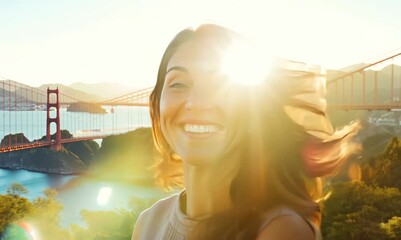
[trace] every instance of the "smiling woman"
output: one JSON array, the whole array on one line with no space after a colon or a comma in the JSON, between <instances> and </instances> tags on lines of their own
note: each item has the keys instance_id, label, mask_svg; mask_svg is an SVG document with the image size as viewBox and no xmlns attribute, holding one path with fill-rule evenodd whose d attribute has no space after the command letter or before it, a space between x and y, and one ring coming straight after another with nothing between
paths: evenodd
<instances>
[{"instance_id":1,"label":"smiling woman","mask_svg":"<svg viewBox=\"0 0 401 240\"><path fill-rule=\"evenodd\" d=\"M160 184L167 188L177 186L185 188L181 192L161 200L141 214L136 224L132 239L320 239L319 227L320 217L319 201L321 188L317 177L335 173L341 164L356 148L351 139L359 128L357 123L341 131L333 131L325 112L325 106L323 76L306 69L291 69L295 64L279 65L263 77L253 74L258 71L248 66L258 66L251 54L246 50L230 52L237 42L243 42L243 37L232 31L216 25L202 25L195 30L185 29L175 37L165 51L159 69L156 85L150 97L150 106L155 144L161 155L161 159L156 166L156 177ZM232 78L251 80L259 80L250 85L240 84Z\"/></svg>"},{"instance_id":2,"label":"smiling woman","mask_svg":"<svg viewBox=\"0 0 401 240\"><path fill-rule=\"evenodd\" d=\"M160 116L161 130L167 141L177 155L184 160L196 165L200 165L216 161L224 156L224 152L229 151L228 144L233 140L228 138L231 130L233 136L237 132L235 128L229 128L228 124L237 118L235 111L230 111L231 105L231 101L224 92L227 88L225 82L226 77L221 72L218 68L221 64L221 57L219 54L218 49L214 49L210 44L204 43L204 39L195 39L182 45L172 57L167 66L167 72L160 101Z\"/></svg>"}]
</instances>

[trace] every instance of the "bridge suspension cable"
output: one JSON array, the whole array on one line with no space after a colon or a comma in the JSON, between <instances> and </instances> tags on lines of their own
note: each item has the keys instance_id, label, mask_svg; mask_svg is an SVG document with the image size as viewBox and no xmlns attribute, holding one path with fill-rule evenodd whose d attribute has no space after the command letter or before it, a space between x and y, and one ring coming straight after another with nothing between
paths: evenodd
<instances>
[{"instance_id":1,"label":"bridge suspension cable","mask_svg":"<svg viewBox=\"0 0 401 240\"><path fill-rule=\"evenodd\" d=\"M353 110L390 110L401 109L401 52L397 53L366 65L358 69L327 81L327 95L329 106L334 109Z\"/></svg>"},{"instance_id":2,"label":"bridge suspension cable","mask_svg":"<svg viewBox=\"0 0 401 240\"><path fill-rule=\"evenodd\" d=\"M126 132L142 126L149 126L150 122L148 114L148 101L151 88L140 90L104 101L96 102L83 101L74 97L61 93L58 94L59 100L59 119L60 129L67 129L74 136L61 135L61 143L65 143L100 138L113 134ZM46 115L47 93L43 90L26 85L12 80L7 79L0 81L0 98L2 101L0 105L0 153L24 149L47 146L51 144L44 136L46 135ZM50 123L51 133L58 132L55 128L55 123ZM49 111L49 115L53 115L57 113L56 109L52 106ZM48 102L54 102L56 97L50 94Z\"/></svg>"}]
</instances>

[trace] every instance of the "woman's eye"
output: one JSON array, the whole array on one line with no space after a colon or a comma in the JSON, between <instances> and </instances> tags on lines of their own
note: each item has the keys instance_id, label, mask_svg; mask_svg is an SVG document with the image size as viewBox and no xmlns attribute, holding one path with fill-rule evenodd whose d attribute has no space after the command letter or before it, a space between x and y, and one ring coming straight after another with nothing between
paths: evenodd
<instances>
[{"instance_id":1,"label":"woman's eye","mask_svg":"<svg viewBox=\"0 0 401 240\"><path fill-rule=\"evenodd\" d=\"M180 82L178 82L170 84L169 88L170 87L171 88L180 90L188 88L189 87L185 84Z\"/></svg>"}]
</instances>

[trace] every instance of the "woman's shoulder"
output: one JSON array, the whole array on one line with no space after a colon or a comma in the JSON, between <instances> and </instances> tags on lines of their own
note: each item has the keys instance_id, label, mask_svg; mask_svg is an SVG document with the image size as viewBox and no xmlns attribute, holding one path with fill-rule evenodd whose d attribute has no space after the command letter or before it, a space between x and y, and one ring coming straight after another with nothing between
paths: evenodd
<instances>
[{"instance_id":1,"label":"woman's shoulder","mask_svg":"<svg viewBox=\"0 0 401 240\"><path fill-rule=\"evenodd\" d=\"M142 212L141 215L159 215L170 211L175 205L179 200L180 193L176 193L172 195L161 199L156 202L151 206Z\"/></svg>"},{"instance_id":2,"label":"woman's shoulder","mask_svg":"<svg viewBox=\"0 0 401 240\"><path fill-rule=\"evenodd\" d=\"M262 223L259 232L257 240L270 239L274 239L291 240L295 239L300 240L317 240L321 239L320 233L317 227L314 226L314 224L305 219L296 212L290 208L284 206L280 206L271 209L265 213L262 217Z\"/></svg>"},{"instance_id":3,"label":"woman's shoulder","mask_svg":"<svg viewBox=\"0 0 401 240\"><path fill-rule=\"evenodd\" d=\"M131 239L147 239L146 235L149 235L153 231L157 231L156 229L166 225L168 221L166 221L171 213L174 211L174 205L178 202L179 196L179 192L168 197L162 199L153 204L153 205L142 212L139 215L135 225L133 234ZM145 238L144 236L145 233Z\"/></svg>"}]
</instances>

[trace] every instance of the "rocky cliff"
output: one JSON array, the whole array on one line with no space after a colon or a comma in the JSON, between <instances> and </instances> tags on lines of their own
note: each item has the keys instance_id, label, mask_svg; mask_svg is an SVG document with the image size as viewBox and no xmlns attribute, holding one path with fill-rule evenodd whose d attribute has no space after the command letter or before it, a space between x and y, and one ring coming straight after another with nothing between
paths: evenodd
<instances>
[{"instance_id":1,"label":"rocky cliff","mask_svg":"<svg viewBox=\"0 0 401 240\"><path fill-rule=\"evenodd\" d=\"M150 185L154 184L153 175L153 171L151 167L154 163L154 145L150 128L139 128L134 131L119 135L111 136L104 138L96 158L98 162L92 166L94 166L93 172L101 177L119 181L123 181L139 183L145 185Z\"/></svg>"},{"instance_id":2,"label":"rocky cliff","mask_svg":"<svg viewBox=\"0 0 401 240\"><path fill-rule=\"evenodd\" d=\"M24 169L28 170L48 173L69 174L74 174L84 172L88 167L92 161L99 147L97 143L93 141L85 141L73 143L65 144L63 151L54 151L47 147L24 150L0 154L0 168L17 169ZM8 144L8 139L14 139L16 136L29 142L22 133L10 136L5 136L1 142L4 144ZM67 138L68 136L72 136L68 131L64 130L62 132L62 138Z\"/></svg>"},{"instance_id":3,"label":"rocky cliff","mask_svg":"<svg viewBox=\"0 0 401 240\"><path fill-rule=\"evenodd\" d=\"M64 144L64 149L57 152L45 147L0 154L0 168L19 169L49 173L66 174L86 173L95 175L104 179L133 182L144 184L153 184L153 172L150 167L154 164L154 145L150 128L140 128L136 130L125 134L109 136L104 139L101 148L95 141L86 141ZM29 142L22 133L15 135L5 136L1 143L4 145L8 144L9 139L24 139L24 142ZM73 137L67 130L62 130L62 139Z\"/></svg>"}]
</instances>

